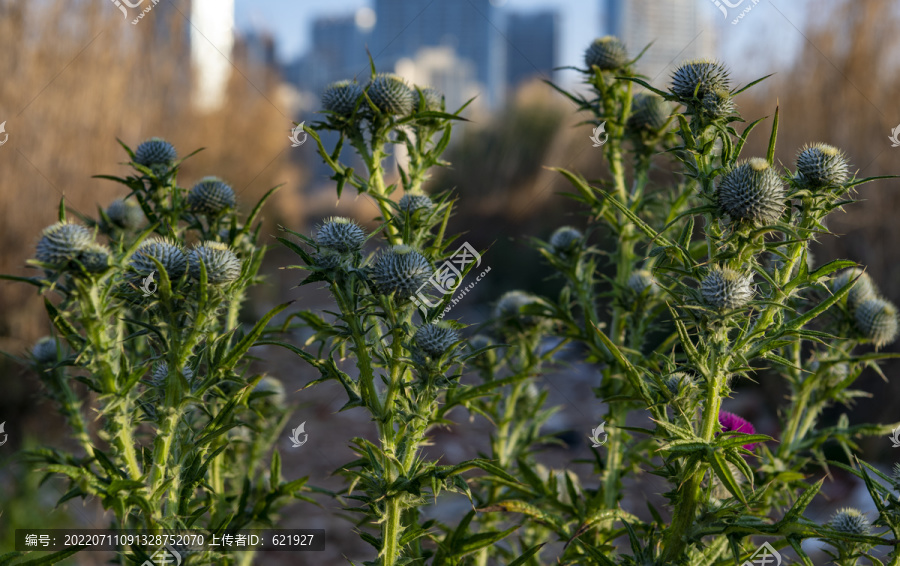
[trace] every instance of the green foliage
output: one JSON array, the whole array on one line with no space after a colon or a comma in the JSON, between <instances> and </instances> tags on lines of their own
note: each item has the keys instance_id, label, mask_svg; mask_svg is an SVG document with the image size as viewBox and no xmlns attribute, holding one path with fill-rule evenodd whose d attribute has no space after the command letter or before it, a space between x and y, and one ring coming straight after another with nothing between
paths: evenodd
<instances>
[{"instance_id":1,"label":"green foliage","mask_svg":"<svg viewBox=\"0 0 900 566\"><path fill-rule=\"evenodd\" d=\"M273 525L279 507L294 498L304 498L306 478L286 480L280 476L277 450L271 468L264 463L285 423L289 409L271 393L273 379L250 372L248 350L259 338L269 320L288 305L276 307L251 329L243 329L237 319L248 288L262 281L258 274L264 251L257 243L259 211L271 190L242 222L232 206L204 206L201 212L187 190L177 185L178 162L166 141L153 140L139 147L140 163L125 144L135 173L125 178L102 176L128 187L129 193L97 218L79 217L84 227L70 220L61 202L58 225L46 230L35 259L28 262L42 273L29 278L5 278L31 283L43 297L55 335L36 344L31 356L20 361L34 368L48 396L57 403L81 449L78 454L52 448L29 451L26 459L47 478L58 474L68 479L70 488L58 504L77 498L97 498L112 515L109 528L175 531L188 528L222 532ZM186 564L235 564L236 556L205 551L189 554ZM206 205L232 189L219 181L204 180ZM119 560L135 560L154 549L122 547ZM87 262L83 251L101 249L107 254L104 262ZM55 563L78 549L43 557L41 563ZM143 214L123 222L125 207L137 207ZM97 421L101 428L95 435L87 421ZM64 238L60 226L78 236ZM268 388L258 387L264 378Z\"/></svg>"}]
</instances>

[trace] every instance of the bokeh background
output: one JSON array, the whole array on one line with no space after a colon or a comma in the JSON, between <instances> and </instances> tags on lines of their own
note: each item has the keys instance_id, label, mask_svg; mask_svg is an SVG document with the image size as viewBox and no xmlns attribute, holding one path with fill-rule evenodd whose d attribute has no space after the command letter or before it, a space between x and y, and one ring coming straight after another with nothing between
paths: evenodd
<instances>
[{"instance_id":1,"label":"bokeh background","mask_svg":"<svg viewBox=\"0 0 900 566\"><path fill-rule=\"evenodd\" d=\"M900 122L900 3L894 0L743 0L737 8L718 8L713 0L185 0L147 0L124 14L112 0L0 0L0 119L8 136L0 148L0 272L24 276L41 229L55 221L59 200L88 215L124 194L119 186L91 175L124 173L126 156L115 139L133 146L154 135L166 138L184 154L201 147L206 149L185 163L179 181L185 186L208 174L229 181L245 208L276 183L286 185L266 207L264 235L275 234L277 224L306 232L325 216L342 213L372 228L378 208L367 198L346 192L339 201L311 142L292 148L288 136L295 122L315 122L321 89L332 80L368 77L367 49L379 70L397 72L413 82L443 89L452 108L476 96L446 155L452 166L434 173L432 191L452 190L460 200L450 228L480 250L491 272L452 314L473 326L485 320L499 294L514 287L553 295L557 286L526 241L568 223L583 228L587 221L566 197L567 183L545 167L565 167L597 180L607 172L571 104L541 80L577 89L575 73L553 68L582 65L581 52L597 35L618 34L634 54L653 41L639 69L655 87L665 88L673 66L690 57L719 57L741 84L774 72L774 76L738 97L740 113L750 121L782 109L776 157L789 167L803 143L819 140L844 148L859 176L900 174L900 147L892 147L888 136ZM6 356L0 356L0 417L10 438L0 449L0 552L10 550L15 527L104 527L109 519L97 505L72 502L56 507L65 485L52 479L41 486L16 456L22 449L42 445L69 446L64 421L41 396L37 377ZM299 450L283 445L285 476L310 476L313 485L337 487L329 473L353 457L345 440L372 432L361 410L339 413L341 389L328 385L300 391L313 374L287 353L259 348L262 368L285 382L299 422L306 421L311 440ZM900 302L900 180L886 180L860 188L860 202L835 215L829 227L836 234L812 245L816 263L846 257L865 265L890 300ZM603 406L592 401L597 369L577 365L554 371L541 380L561 410L549 425L569 446L544 451L546 467L557 470L590 453L584 438L603 415ZM282 527L326 528L330 547L323 553L260 557L256 564L340 564L372 557L328 499L320 507L300 503L284 510ZM0 350L19 356L50 329L41 302L30 287L0 281ZM252 321L276 303L295 298L298 308L328 309L327 296L310 286L296 289L297 275L279 269L291 256L274 246L265 267L269 282L255 294L242 317ZM857 384L872 396L826 414L828 422L847 412L851 423L900 421L900 363L884 365L885 381L872 372ZM755 382L741 383L729 407L753 421L761 431L778 437L778 410L786 392L777 381L762 373ZM460 413L457 426L434 432L430 455L454 463L488 448L489 425ZM810 516L824 518L844 504L872 510L859 485L835 471ZM900 459L886 438L863 439L859 455L885 469ZM634 477L625 504L636 510L663 487ZM469 506L461 497L429 511L450 521ZM751 137L744 155L764 153L770 120ZM669 162L661 157L651 179L660 185L676 179ZM101 564L109 556L82 553L65 564ZM575 467L587 485L592 481L590 467ZM595 234L597 245L606 245L602 231Z\"/></svg>"}]
</instances>

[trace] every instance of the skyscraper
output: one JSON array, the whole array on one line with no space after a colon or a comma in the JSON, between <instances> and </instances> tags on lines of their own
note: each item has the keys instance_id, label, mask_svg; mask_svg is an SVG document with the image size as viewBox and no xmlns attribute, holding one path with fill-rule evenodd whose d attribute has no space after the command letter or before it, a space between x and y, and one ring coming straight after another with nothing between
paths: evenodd
<instances>
[{"instance_id":1,"label":"skyscraper","mask_svg":"<svg viewBox=\"0 0 900 566\"><path fill-rule=\"evenodd\" d=\"M502 38L489 20L493 12L489 0L444 1L420 0L375 0L374 4L377 20L370 48L377 67L386 69L392 68L400 58L412 58L421 47L449 46L460 59L468 60L474 63L476 79L485 86L487 98L494 101L502 92L504 74L503 69L503 58L500 52Z\"/></svg>"},{"instance_id":2,"label":"skyscraper","mask_svg":"<svg viewBox=\"0 0 900 566\"><path fill-rule=\"evenodd\" d=\"M606 6L601 12L602 28L606 34L618 36L626 45L630 55L635 56L650 43L654 42L638 64L638 71L656 81L665 80L682 60L693 58L712 57L714 53L715 38L712 26L705 25L709 16L708 6L697 0L668 0L664 2L649 0L605 0Z\"/></svg>"},{"instance_id":3,"label":"skyscraper","mask_svg":"<svg viewBox=\"0 0 900 566\"><path fill-rule=\"evenodd\" d=\"M193 102L198 109L208 111L215 110L223 104L232 67L230 60L234 42L234 0L192 0L191 7L190 51L194 78Z\"/></svg>"},{"instance_id":4,"label":"skyscraper","mask_svg":"<svg viewBox=\"0 0 900 566\"><path fill-rule=\"evenodd\" d=\"M524 80L533 77L551 79L557 56L557 14L551 10L534 13L509 13L506 23L506 38L508 42L506 53L506 82L510 87L514 87Z\"/></svg>"}]
</instances>

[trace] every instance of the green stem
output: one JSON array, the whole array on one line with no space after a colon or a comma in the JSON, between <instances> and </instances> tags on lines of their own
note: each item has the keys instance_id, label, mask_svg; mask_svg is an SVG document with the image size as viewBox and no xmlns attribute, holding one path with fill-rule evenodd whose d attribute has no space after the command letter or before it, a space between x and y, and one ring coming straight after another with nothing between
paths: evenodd
<instances>
[{"instance_id":1,"label":"green stem","mask_svg":"<svg viewBox=\"0 0 900 566\"><path fill-rule=\"evenodd\" d=\"M664 540L663 554L661 559L662 563L673 563L683 552L686 545L684 536L690 529L693 524L701 488L702 480L707 470L704 465L692 475L684 484L682 498L676 509L669 529ZM718 422L718 416L721 403L720 391L724 378L717 372L713 379L709 382L701 427L701 438L707 442L712 441Z\"/></svg>"},{"instance_id":2,"label":"green stem","mask_svg":"<svg viewBox=\"0 0 900 566\"><path fill-rule=\"evenodd\" d=\"M385 512L384 521L382 527L382 534L383 544L381 554L381 562L380 566L394 566L398 560L400 555L401 517L402 511L399 498L395 497L389 497L385 503Z\"/></svg>"},{"instance_id":3,"label":"green stem","mask_svg":"<svg viewBox=\"0 0 900 566\"><path fill-rule=\"evenodd\" d=\"M351 337L357 353L357 367L360 373L359 378L363 399L379 426L379 432L383 437L382 430L383 409L376 390L372 362L369 352L369 347L358 317L346 299L339 284L336 280L332 285L332 293L338 305L339 309L344 316L351 333Z\"/></svg>"},{"instance_id":4,"label":"green stem","mask_svg":"<svg viewBox=\"0 0 900 566\"><path fill-rule=\"evenodd\" d=\"M798 429L801 418L806 410L807 405L812 391L808 384L811 383L813 376L810 376L802 383L795 402L791 410L791 417L785 430L782 443L779 452L779 457L792 453L796 441L798 437Z\"/></svg>"},{"instance_id":5,"label":"green stem","mask_svg":"<svg viewBox=\"0 0 900 566\"><path fill-rule=\"evenodd\" d=\"M618 486L625 445L620 435L616 434L608 435L606 467L603 479L604 505L605 509L614 509L618 508L619 491ZM625 408L622 403L612 401L609 405L608 419L610 423L619 423L624 421Z\"/></svg>"},{"instance_id":6,"label":"green stem","mask_svg":"<svg viewBox=\"0 0 900 566\"><path fill-rule=\"evenodd\" d=\"M49 372L52 385L56 389L61 407L61 412L66 418L72 427L74 437L80 444L85 451L88 457L93 457L94 453L94 449L93 444L87 431L87 427L80 409L82 404L67 383L65 373L58 369L54 369Z\"/></svg>"}]
</instances>

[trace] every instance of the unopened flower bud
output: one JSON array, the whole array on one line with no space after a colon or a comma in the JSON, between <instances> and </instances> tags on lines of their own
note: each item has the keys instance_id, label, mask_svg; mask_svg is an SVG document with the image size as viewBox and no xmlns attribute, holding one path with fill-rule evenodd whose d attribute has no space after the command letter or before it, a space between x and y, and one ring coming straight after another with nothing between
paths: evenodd
<instances>
[{"instance_id":1,"label":"unopened flower bud","mask_svg":"<svg viewBox=\"0 0 900 566\"><path fill-rule=\"evenodd\" d=\"M45 365L54 364L59 361L59 355L63 352L62 344L54 338L49 336L45 336L37 341L32 348L31 353L37 363L41 365Z\"/></svg>"},{"instance_id":2,"label":"unopened flower bud","mask_svg":"<svg viewBox=\"0 0 900 566\"><path fill-rule=\"evenodd\" d=\"M784 209L786 195L783 183L778 175L766 160L761 158L753 158L735 166L723 176L718 186L718 201L720 209L734 218L748 221L760 225L771 224L779 219Z\"/></svg>"},{"instance_id":3,"label":"unopened flower bud","mask_svg":"<svg viewBox=\"0 0 900 566\"><path fill-rule=\"evenodd\" d=\"M434 205L433 201L426 194L407 193L399 200L398 205L401 211L412 215L421 210L430 210Z\"/></svg>"},{"instance_id":4,"label":"unopened flower bud","mask_svg":"<svg viewBox=\"0 0 900 566\"><path fill-rule=\"evenodd\" d=\"M171 166L177 158L177 153L173 145L159 137L153 137L139 145L135 151L135 162L141 165L154 169L167 168Z\"/></svg>"},{"instance_id":5,"label":"unopened flower bud","mask_svg":"<svg viewBox=\"0 0 900 566\"><path fill-rule=\"evenodd\" d=\"M383 294L394 293L397 298L408 298L414 295L417 291L433 274L433 270L427 259L417 251L405 245L395 245L389 250L382 253L372 268L371 277L378 291Z\"/></svg>"},{"instance_id":6,"label":"unopened flower bud","mask_svg":"<svg viewBox=\"0 0 900 566\"><path fill-rule=\"evenodd\" d=\"M651 293L655 290L656 284L651 272L647 270L640 270L633 272L627 281L627 286L639 295L647 289L649 289Z\"/></svg>"},{"instance_id":7,"label":"unopened flower bud","mask_svg":"<svg viewBox=\"0 0 900 566\"><path fill-rule=\"evenodd\" d=\"M144 278L158 269L156 265L151 258L155 258L165 269L170 281L174 282L184 275L187 265L187 256L179 245L166 238L152 238L143 242L131 257L130 265L137 273L137 278Z\"/></svg>"},{"instance_id":8,"label":"unopened flower bud","mask_svg":"<svg viewBox=\"0 0 900 566\"><path fill-rule=\"evenodd\" d=\"M628 61L628 54L625 46L617 37L611 36L607 36L595 39L587 49L584 56L584 61L589 69L595 66L602 70L614 70L624 67Z\"/></svg>"},{"instance_id":9,"label":"unopened flower bud","mask_svg":"<svg viewBox=\"0 0 900 566\"><path fill-rule=\"evenodd\" d=\"M192 211L198 212L210 215L215 215L221 212L235 207L236 203L236 198L233 189L219 178L210 176L204 178L192 188L187 197L187 201L189 206Z\"/></svg>"},{"instance_id":10,"label":"unopened flower bud","mask_svg":"<svg viewBox=\"0 0 900 566\"><path fill-rule=\"evenodd\" d=\"M382 73L377 75L368 86L367 93L372 102L379 111L385 114L405 116L412 112L415 99L413 91L408 85L404 79L396 75L388 73Z\"/></svg>"},{"instance_id":11,"label":"unopened flower bud","mask_svg":"<svg viewBox=\"0 0 900 566\"><path fill-rule=\"evenodd\" d=\"M848 177L848 162L844 154L836 147L823 143L807 144L798 154L797 165L799 181L814 188L843 185Z\"/></svg>"},{"instance_id":12,"label":"unopened flower bud","mask_svg":"<svg viewBox=\"0 0 900 566\"><path fill-rule=\"evenodd\" d=\"M363 95L363 90L362 86L355 82L344 80L330 84L324 91L322 97L322 101L324 109L335 113L345 117L351 116L358 101ZM365 108L366 103L362 102L359 108Z\"/></svg>"},{"instance_id":13,"label":"unopened flower bud","mask_svg":"<svg viewBox=\"0 0 900 566\"><path fill-rule=\"evenodd\" d=\"M627 122L627 126L629 130L635 132L646 131L657 132L663 128L671 115L672 110L669 103L665 101L662 97L654 93L639 93L633 98L632 105L632 112Z\"/></svg>"},{"instance_id":14,"label":"unopened flower bud","mask_svg":"<svg viewBox=\"0 0 900 566\"><path fill-rule=\"evenodd\" d=\"M446 322L439 322L435 323L428 323L420 327L416 332L414 338L415 343L420 349L433 358L437 358L441 356L451 348L459 339L458 333Z\"/></svg>"},{"instance_id":15,"label":"unopened flower bud","mask_svg":"<svg viewBox=\"0 0 900 566\"><path fill-rule=\"evenodd\" d=\"M44 263L61 266L76 258L80 252L87 248L93 241L92 233L80 225L61 222L45 228L42 232L42 236L37 245L35 258Z\"/></svg>"},{"instance_id":16,"label":"unopened flower bud","mask_svg":"<svg viewBox=\"0 0 900 566\"><path fill-rule=\"evenodd\" d=\"M581 246L583 236L581 232L570 226L563 226L554 231L550 238L549 243L557 254L562 255L567 255L576 250Z\"/></svg>"},{"instance_id":17,"label":"unopened flower bud","mask_svg":"<svg viewBox=\"0 0 900 566\"><path fill-rule=\"evenodd\" d=\"M852 281L856 280L853 286L848 293L847 298L848 305L852 310L867 301L878 297L878 293L876 285L869 275L859 268L850 268L843 271L836 276L831 284L832 291L836 293Z\"/></svg>"},{"instance_id":18,"label":"unopened flower bud","mask_svg":"<svg viewBox=\"0 0 900 566\"><path fill-rule=\"evenodd\" d=\"M531 294L518 290L514 290L508 292L501 296L494 309L494 317L500 319L508 319L515 320L524 325L535 325L538 321L538 317L531 315L523 315L522 311L526 306L539 304L538 298Z\"/></svg>"},{"instance_id":19,"label":"unopened flower bud","mask_svg":"<svg viewBox=\"0 0 900 566\"><path fill-rule=\"evenodd\" d=\"M872 298L860 304L854 311L857 328L871 340L877 349L892 342L898 337L898 314L897 309L893 304L886 300L878 298Z\"/></svg>"},{"instance_id":20,"label":"unopened flower bud","mask_svg":"<svg viewBox=\"0 0 900 566\"><path fill-rule=\"evenodd\" d=\"M362 246L366 238L366 234L362 228L352 220L344 217L333 217L326 220L324 224L319 228L316 234L316 241L319 246L333 250L341 253L358 251Z\"/></svg>"},{"instance_id":21,"label":"unopened flower bud","mask_svg":"<svg viewBox=\"0 0 900 566\"><path fill-rule=\"evenodd\" d=\"M722 64L717 61L705 59L694 59L686 62L676 69L673 75L671 91L682 99L690 99L695 96L701 100L709 93L719 90L729 90L730 82L729 73Z\"/></svg>"},{"instance_id":22,"label":"unopened flower bud","mask_svg":"<svg viewBox=\"0 0 900 566\"><path fill-rule=\"evenodd\" d=\"M859 510L852 508L843 508L836 513L830 521L829 525L835 530L847 534L862 535L866 535L870 532L869 521Z\"/></svg>"},{"instance_id":23,"label":"unopened flower bud","mask_svg":"<svg viewBox=\"0 0 900 566\"><path fill-rule=\"evenodd\" d=\"M193 279L199 280L201 276L201 260L206 269L208 283L212 285L224 285L230 283L238 278L241 272L241 262L226 244L220 242L206 241L190 250L188 258L190 274Z\"/></svg>"},{"instance_id":24,"label":"unopened flower bud","mask_svg":"<svg viewBox=\"0 0 900 566\"><path fill-rule=\"evenodd\" d=\"M705 301L712 306L719 309L736 309L744 306L752 299L754 292L752 285L752 278L728 268L713 267L701 283L701 294Z\"/></svg>"},{"instance_id":25,"label":"unopened flower bud","mask_svg":"<svg viewBox=\"0 0 900 566\"><path fill-rule=\"evenodd\" d=\"M117 199L111 203L106 210L106 214L109 218L111 222L120 228L128 230L135 230L140 227L144 220L144 215L139 204L130 200Z\"/></svg>"}]
</instances>

